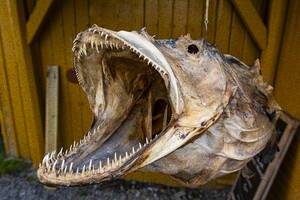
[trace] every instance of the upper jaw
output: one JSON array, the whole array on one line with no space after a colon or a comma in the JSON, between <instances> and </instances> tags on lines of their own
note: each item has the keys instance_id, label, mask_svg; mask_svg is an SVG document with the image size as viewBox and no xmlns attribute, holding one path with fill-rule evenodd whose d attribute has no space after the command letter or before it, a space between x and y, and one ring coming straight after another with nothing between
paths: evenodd
<instances>
[{"instance_id":1,"label":"upper jaw","mask_svg":"<svg viewBox=\"0 0 300 200\"><path fill-rule=\"evenodd\" d=\"M98 52L100 51L100 48L106 47L114 49L128 49L132 52L139 56L139 58L144 60L149 66L151 66L156 69L164 80L166 86L169 91L170 102L173 108L174 114L178 116L182 111L182 96L179 88L177 82L178 82L174 74L172 69L164 55L161 52L149 39L135 31L132 32L122 31L117 32L103 28L94 25L93 27L84 32L79 33L73 42L74 44L72 50L75 54L75 59L80 59L80 57L87 54L87 45L89 45L93 48ZM79 74L77 74L80 84L81 82L81 78ZM75 69L76 71L76 64Z\"/></svg>"}]
</instances>

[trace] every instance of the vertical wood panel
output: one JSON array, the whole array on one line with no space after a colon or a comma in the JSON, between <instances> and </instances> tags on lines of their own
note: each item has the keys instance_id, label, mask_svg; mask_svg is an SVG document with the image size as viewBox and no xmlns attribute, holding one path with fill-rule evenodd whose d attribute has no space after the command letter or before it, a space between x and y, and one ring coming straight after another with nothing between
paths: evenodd
<instances>
[{"instance_id":1,"label":"vertical wood panel","mask_svg":"<svg viewBox=\"0 0 300 200\"><path fill-rule=\"evenodd\" d=\"M1 117L0 121L1 125L1 130L3 137L5 146L6 154L12 156L18 156L17 142L16 133L15 121L13 117L13 109L11 103L11 98L10 100L11 95L9 89L6 65L2 42L1 29L0 32L0 91L1 89L0 98L0 113Z\"/></svg>"},{"instance_id":2,"label":"vertical wood panel","mask_svg":"<svg viewBox=\"0 0 300 200\"><path fill-rule=\"evenodd\" d=\"M62 11L63 24L64 56L64 61L62 67L65 72L61 75L64 80L66 77L66 72L72 68L72 53L71 49L72 49L73 40L76 36L75 27L75 15L74 0L67 0L63 2L61 13ZM74 140L77 140L83 136L82 129L82 108L81 101L79 97L79 91L80 87L79 84L75 84L70 82L66 80L67 84L67 88L68 92L66 94L69 101L69 111L68 115L71 115L70 120L71 127L72 132L71 137L72 135L72 141L68 142L68 146L72 144Z\"/></svg>"},{"instance_id":3,"label":"vertical wood panel","mask_svg":"<svg viewBox=\"0 0 300 200\"><path fill-rule=\"evenodd\" d=\"M241 20L237 14L235 10L233 13L232 20L231 31L230 38L229 53L234 56L240 59L242 58L243 46L244 48L243 43L245 35L245 29L241 21Z\"/></svg>"},{"instance_id":4,"label":"vertical wood panel","mask_svg":"<svg viewBox=\"0 0 300 200\"><path fill-rule=\"evenodd\" d=\"M228 0L219 0L218 3L217 13L216 32L216 38L215 40L217 47L221 53L229 53L229 41L231 29L232 11L232 6Z\"/></svg>"},{"instance_id":5,"label":"vertical wood panel","mask_svg":"<svg viewBox=\"0 0 300 200\"><path fill-rule=\"evenodd\" d=\"M191 37L197 39L199 39L201 36L202 31L204 7L203 8L204 2L204 0L189 0L188 9L188 14L187 12L188 17L187 22L187 33L190 33Z\"/></svg>"},{"instance_id":6,"label":"vertical wood panel","mask_svg":"<svg viewBox=\"0 0 300 200\"><path fill-rule=\"evenodd\" d=\"M23 106L21 94L21 90L19 80L19 74L18 65L15 56L15 45L13 41L14 34L13 33L11 21L6 19L9 15L8 10L8 6L4 0L0 0L0 11L1 27L2 43L5 48L3 48L4 55L7 68L7 75L8 85L10 93L10 101L13 108L13 116L14 121L19 124L16 127L16 143L18 147L18 155L26 159L30 159L30 153L27 136L27 132L25 122L25 118L23 110ZM21 146L24 148L19 148Z\"/></svg>"},{"instance_id":7,"label":"vertical wood panel","mask_svg":"<svg viewBox=\"0 0 300 200\"><path fill-rule=\"evenodd\" d=\"M174 0L173 12L172 33L171 37L173 38L177 38L181 36L181 35L185 35L187 32L187 20L188 2L190 1L184 0Z\"/></svg>"},{"instance_id":8,"label":"vertical wood panel","mask_svg":"<svg viewBox=\"0 0 300 200\"><path fill-rule=\"evenodd\" d=\"M92 120L92 113L89 107L88 101L86 96L84 92L78 84L78 95L80 96L76 97L80 100L79 102L81 109L81 113L76 113L80 115L82 127L81 128L81 136L76 135L75 141L79 141L82 137L87 132L90 127ZM89 26L90 22L89 21L89 8L88 1L75 0L75 32L76 34L80 32L81 31L86 30Z\"/></svg>"},{"instance_id":9,"label":"vertical wood panel","mask_svg":"<svg viewBox=\"0 0 300 200\"><path fill-rule=\"evenodd\" d=\"M166 39L171 38L172 32L172 27L173 9L174 1L172 0L166 0L162 1L159 1L158 8L158 27L157 34L158 38L161 38Z\"/></svg>"},{"instance_id":10,"label":"vertical wood panel","mask_svg":"<svg viewBox=\"0 0 300 200\"><path fill-rule=\"evenodd\" d=\"M152 35L157 35L158 31L158 1L160 0L146 0L145 3L145 27L147 28L147 32Z\"/></svg>"}]
</instances>

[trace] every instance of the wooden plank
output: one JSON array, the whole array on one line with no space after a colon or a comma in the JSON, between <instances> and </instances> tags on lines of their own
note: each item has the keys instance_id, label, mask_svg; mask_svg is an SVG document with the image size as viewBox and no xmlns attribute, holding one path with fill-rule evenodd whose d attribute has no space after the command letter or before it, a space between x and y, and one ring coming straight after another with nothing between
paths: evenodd
<instances>
[{"instance_id":1,"label":"wooden plank","mask_svg":"<svg viewBox=\"0 0 300 200\"><path fill-rule=\"evenodd\" d=\"M190 33L191 37L197 39L195 38L199 39L201 37L203 21L203 16L204 10L205 8L203 7L204 3L204 1L202 0L201 1L197 0L189 0L188 10L187 25L187 32Z\"/></svg>"},{"instance_id":2,"label":"wooden plank","mask_svg":"<svg viewBox=\"0 0 300 200\"><path fill-rule=\"evenodd\" d=\"M79 96L79 91L80 87L79 84L75 84L69 81L66 76L67 72L72 69L72 50L71 52L73 41L76 35L75 28L75 8L73 0L67 0L63 2L61 11L62 13L63 32L64 48L64 60L63 69L65 72L61 78L66 79L64 87L66 87L68 97L69 101L69 111L68 115L71 115L71 127L72 133L68 132L62 134L69 134L72 139L71 144L68 141L68 146L72 144L74 140L78 140L78 139L82 138L85 133L82 133L81 107Z\"/></svg>"},{"instance_id":3,"label":"wooden plank","mask_svg":"<svg viewBox=\"0 0 300 200\"><path fill-rule=\"evenodd\" d=\"M0 92L1 90L0 97L0 111L1 117L0 121L1 125L1 131L3 136L6 154L10 156L18 156L17 143L15 121L13 117L13 110L10 99L11 95L9 89L8 81L7 79L6 64L4 58L3 46L2 44L1 29L0 32Z\"/></svg>"},{"instance_id":4,"label":"wooden plank","mask_svg":"<svg viewBox=\"0 0 300 200\"><path fill-rule=\"evenodd\" d=\"M27 141L29 146L31 157L35 167L41 161L44 150L43 145L44 145L43 132L43 127L41 119L40 111L39 102L37 94L37 88L34 76L33 67L30 53L30 49L24 37L25 31L24 11L22 8L22 4L16 0L11 1L7 0L8 1L1 0L1 5L5 4L4 9L7 14L1 21L7 21L5 17L9 17L9 22L10 22L6 28L10 28L11 41L14 45L14 53L13 53L15 57L13 63L17 62L18 77L21 85L20 90L22 107L24 116L21 122L25 121L26 132L17 132L18 135L23 135L27 134L27 138L31 138ZM24 148L28 149L28 147L21 145L20 148ZM26 138L25 141L18 141L21 142L25 142Z\"/></svg>"},{"instance_id":5,"label":"wooden plank","mask_svg":"<svg viewBox=\"0 0 300 200\"><path fill-rule=\"evenodd\" d=\"M145 2L145 26L147 30L147 32L151 35L156 35L158 32L158 0L148 0L146 1Z\"/></svg>"},{"instance_id":6,"label":"wooden plank","mask_svg":"<svg viewBox=\"0 0 300 200\"><path fill-rule=\"evenodd\" d=\"M229 52L229 46L232 18L232 6L228 0L219 0L218 3L217 13L216 32L216 38L215 40L218 50L224 54L226 53L227 55Z\"/></svg>"},{"instance_id":7,"label":"wooden plank","mask_svg":"<svg viewBox=\"0 0 300 200\"><path fill-rule=\"evenodd\" d=\"M33 11L30 16L26 24L26 29L27 43L30 44L38 32L48 13L55 0L38 0L35 6Z\"/></svg>"},{"instance_id":8,"label":"wooden plank","mask_svg":"<svg viewBox=\"0 0 300 200\"><path fill-rule=\"evenodd\" d=\"M268 24L268 38L267 47L263 52L262 50L261 59L262 57L261 65L261 69L265 79L271 84L273 85L274 83L275 74L276 70L276 66L278 62L279 55L282 38L283 30L284 30L285 16L287 8L288 1L284 0L280 0L276 1L270 1L269 9Z\"/></svg>"},{"instance_id":9,"label":"wooden plank","mask_svg":"<svg viewBox=\"0 0 300 200\"><path fill-rule=\"evenodd\" d=\"M184 0L174 0L173 12L172 27L172 32L171 37L173 38L177 38L181 36L181 35L185 35L187 32L187 21L188 5L188 1Z\"/></svg>"},{"instance_id":10,"label":"wooden plank","mask_svg":"<svg viewBox=\"0 0 300 200\"><path fill-rule=\"evenodd\" d=\"M57 151L57 145L58 123L58 107L59 101L58 103L59 95L59 67L57 66L48 66L47 77L46 99L46 103L45 132L45 153L50 153L53 151Z\"/></svg>"},{"instance_id":11,"label":"wooden plank","mask_svg":"<svg viewBox=\"0 0 300 200\"><path fill-rule=\"evenodd\" d=\"M233 4L240 16L247 28L256 43L261 50L265 49L266 48L267 38L267 29L257 11L250 0L242 0L244 1L236 0L231 0Z\"/></svg>"},{"instance_id":12,"label":"wooden plank","mask_svg":"<svg viewBox=\"0 0 300 200\"><path fill-rule=\"evenodd\" d=\"M243 58L242 57L243 47L244 49L243 43L244 39L246 32L246 30L239 17L236 12L237 11L233 11L232 16L231 32L230 36L229 53L239 59Z\"/></svg>"},{"instance_id":13,"label":"wooden plank","mask_svg":"<svg viewBox=\"0 0 300 200\"><path fill-rule=\"evenodd\" d=\"M172 11L173 5L173 0L166 0L162 1L159 1L158 4L158 30L157 34L158 38L167 39L171 38L172 32L172 21L173 15Z\"/></svg>"},{"instance_id":14,"label":"wooden plank","mask_svg":"<svg viewBox=\"0 0 300 200\"><path fill-rule=\"evenodd\" d=\"M86 95L80 86L79 88L78 86L78 93L79 97L77 98L81 101L79 103L81 107L81 114L80 112L82 128L81 131L82 135L78 138L75 138L76 141L79 141L85 133L87 133L91 125L93 116L91 110L90 111L88 100ZM80 32L89 28L89 9L88 1L84 1L76 0L75 3L75 30L76 34Z\"/></svg>"},{"instance_id":15,"label":"wooden plank","mask_svg":"<svg viewBox=\"0 0 300 200\"><path fill-rule=\"evenodd\" d=\"M15 52L10 50L15 49L14 36L14 31L10 20L7 20L7 16L9 15L7 7L7 2L4 0L2 0L0 6L1 36L3 48L3 55L5 62L7 82L6 81L8 96L9 100L2 102L7 104L6 109L10 110L10 104L12 109L11 114L11 119L14 123L14 125L10 123L9 125L15 133L15 138L12 138L17 146L14 148L17 150L16 154L21 157L26 159L30 159L30 153L28 144L27 133L25 122L24 118L25 118L23 109L19 76L19 72L18 65ZM15 131L13 128L15 125Z\"/></svg>"}]
</instances>

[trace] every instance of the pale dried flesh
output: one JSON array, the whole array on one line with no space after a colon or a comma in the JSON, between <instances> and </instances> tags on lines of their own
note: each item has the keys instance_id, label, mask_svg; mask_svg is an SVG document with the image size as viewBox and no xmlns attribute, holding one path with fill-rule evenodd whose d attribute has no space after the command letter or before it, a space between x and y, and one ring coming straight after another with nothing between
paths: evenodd
<instances>
[{"instance_id":1,"label":"pale dried flesh","mask_svg":"<svg viewBox=\"0 0 300 200\"><path fill-rule=\"evenodd\" d=\"M74 67L80 84L87 95L90 107L94 115L94 121L88 133L80 142L76 142L65 152L53 152L46 155L38 170L38 177L42 183L54 186L69 186L99 183L121 177L136 170L165 173L191 187L204 184L214 178L240 170L249 160L263 149L271 142L275 130L272 121L280 109L272 95L272 87L262 78L258 59L253 66L248 66L232 56L221 54L215 46L208 44L204 39L194 40L188 35L176 39L156 40L144 30L130 32L122 31L117 32L99 27L95 25L91 28L78 34L74 42L73 50L74 54Z\"/></svg>"}]
</instances>

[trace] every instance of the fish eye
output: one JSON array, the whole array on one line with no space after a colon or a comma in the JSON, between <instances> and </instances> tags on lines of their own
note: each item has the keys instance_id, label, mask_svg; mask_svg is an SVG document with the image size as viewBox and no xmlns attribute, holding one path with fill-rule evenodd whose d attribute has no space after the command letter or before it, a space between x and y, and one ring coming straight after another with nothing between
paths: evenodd
<instances>
[{"instance_id":1,"label":"fish eye","mask_svg":"<svg viewBox=\"0 0 300 200\"><path fill-rule=\"evenodd\" d=\"M194 44L190 44L188 47L188 49L187 49L190 54L195 54L199 52L199 51L198 47Z\"/></svg>"}]
</instances>

